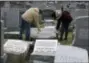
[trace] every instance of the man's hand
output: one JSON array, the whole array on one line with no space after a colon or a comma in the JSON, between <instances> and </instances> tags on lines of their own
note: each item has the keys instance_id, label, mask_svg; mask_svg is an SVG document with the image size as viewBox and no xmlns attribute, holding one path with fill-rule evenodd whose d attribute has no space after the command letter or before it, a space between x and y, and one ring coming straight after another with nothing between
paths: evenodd
<instances>
[{"instance_id":1,"label":"man's hand","mask_svg":"<svg viewBox=\"0 0 89 63\"><path fill-rule=\"evenodd\" d=\"M41 33L41 29L38 28L38 30L37 34L39 34L40 31Z\"/></svg>"},{"instance_id":2,"label":"man's hand","mask_svg":"<svg viewBox=\"0 0 89 63\"><path fill-rule=\"evenodd\" d=\"M44 24L42 24L41 23L40 28L43 28L44 26Z\"/></svg>"}]
</instances>

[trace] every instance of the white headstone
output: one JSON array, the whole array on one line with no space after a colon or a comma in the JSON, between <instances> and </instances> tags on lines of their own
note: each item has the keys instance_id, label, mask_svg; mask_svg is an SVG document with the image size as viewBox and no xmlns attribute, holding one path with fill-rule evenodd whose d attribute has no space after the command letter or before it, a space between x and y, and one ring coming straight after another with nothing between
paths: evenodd
<instances>
[{"instance_id":1,"label":"white headstone","mask_svg":"<svg viewBox=\"0 0 89 63\"><path fill-rule=\"evenodd\" d=\"M30 62L33 63L38 63L36 62L41 63L39 62L44 63L54 63L54 60L57 47L57 42L59 41L55 40L36 40L36 41L33 53L32 52Z\"/></svg>"},{"instance_id":2,"label":"white headstone","mask_svg":"<svg viewBox=\"0 0 89 63\"><path fill-rule=\"evenodd\" d=\"M19 55L24 53L27 52L27 51L29 47L28 48L29 44L30 43L20 40L18 40L8 39L4 45L4 52L6 53Z\"/></svg>"},{"instance_id":3,"label":"white headstone","mask_svg":"<svg viewBox=\"0 0 89 63\"><path fill-rule=\"evenodd\" d=\"M54 20L48 19L44 19L45 22L48 23L54 22Z\"/></svg>"},{"instance_id":4,"label":"white headstone","mask_svg":"<svg viewBox=\"0 0 89 63\"><path fill-rule=\"evenodd\" d=\"M4 51L7 55L7 63L25 63L25 59L29 48L30 43L28 42L27 42L20 40L16 40L11 39L7 40L7 41L4 45Z\"/></svg>"},{"instance_id":5,"label":"white headstone","mask_svg":"<svg viewBox=\"0 0 89 63\"><path fill-rule=\"evenodd\" d=\"M55 30L55 26L45 26L38 35L38 38L55 38L56 36Z\"/></svg>"},{"instance_id":6,"label":"white headstone","mask_svg":"<svg viewBox=\"0 0 89 63\"><path fill-rule=\"evenodd\" d=\"M61 45L57 47L57 50L55 58L55 63L88 63L88 51L84 49L76 47L70 46Z\"/></svg>"},{"instance_id":7,"label":"white headstone","mask_svg":"<svg viewBox=\"0 0 89 63\"><path fill-rule=\"evenodd\" d=\"M33 37L38 38L55 38L56 36L55 30L55 26L45 26L45 27L40 29L42 30L38 33L38 29L36 28L31 28L31 37L35 38Z\"/></svg>"}]
</instances>

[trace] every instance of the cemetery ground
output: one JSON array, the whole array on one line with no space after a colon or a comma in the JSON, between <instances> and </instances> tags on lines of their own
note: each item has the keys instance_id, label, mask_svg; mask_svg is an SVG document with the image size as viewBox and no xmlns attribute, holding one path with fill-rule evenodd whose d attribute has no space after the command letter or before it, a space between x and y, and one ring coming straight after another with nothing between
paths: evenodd
<instances>
[{"instance_id":1,"label":"cemetery ground","mask_svg":"<svg viewBox=\"0 0 89 63\"><path fill-rule=\"evenodd\" d=\"M68 39L69 40L65 40L59 41L59 39L57 40L61 43L59 44L66 45L71 45L72 43L73 38L72 37L72 32L69 32Z\"/></svg>"}]
</instances>

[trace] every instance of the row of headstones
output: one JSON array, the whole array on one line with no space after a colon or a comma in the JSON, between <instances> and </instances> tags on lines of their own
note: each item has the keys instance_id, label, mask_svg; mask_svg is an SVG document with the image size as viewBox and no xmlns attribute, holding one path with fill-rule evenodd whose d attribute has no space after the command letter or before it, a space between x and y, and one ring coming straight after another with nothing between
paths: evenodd
<instances>
[{"instance_id":1,"label":"row of headstones","mask_svg":"<svg viewBox=\"0 0 89 63\"><path fill-rule=\"evenodd\" d=\"M13 30L18 31L19 30L20 16L20 12L18 8L1 8L1 18L4 19L5 23L5 26L8 28L7 31L10 30L15 31ZM88 9L74 9L72 10L71 8L71 13L74 18L76 18L78 16L83 16L81 15L85 16L88 15ZM49 25L48 23L45 24ZM51 26L52 24L53 23L50 24ZM23 8L23 10L24 10L24 9ZM49 22L49 21L48 20L48 22ZM12 27L12 28L11 29L11 27Z\"/></svg>"},{"instance_id":2,"label":"row of headstones","mask_svg":"<svg viewBox=\"0 0 89 63\"><path fill-rule=\"evenodd\" d=\"M6 23L5 24L7 25L7 28L9 28L12 27L12 25L18 24L16 25L17 28L19 25L18 23L19 23L19 18L18 17L19 17L19 12L18 9L12 8L11 12L10 9L4 8L2 9L3 13L6 11L6 15L4 15L4 18ZM18 63L18 60L19 60L18 56L17 57L14 55L14 56L13 55L10 55L13 54L13 52L12 53L10 52L11 54L7 54L8 56L10 56L8 57L8 60L11 60L11 58L13 58L14 57L15 58L15 57L18 58L16 61L15 59L12 59L12 62L11 63ZM6 61L6 62L10 62L10 61ZM22 58L21 59L24 59L24 57ZM12 23L12 22L15 22L15 23ZM23 62L24 63L24 61L21 62L22 63ZM14 12L16 12L15 14ZM21 57L20 55L19 57ZM13 18L13 17L15 17ZM26 50L26 51L28 51ZM11 57L9 58L9 57ZM10 12L9 11L10 11ZM18 15L18 16L17 16ZM6 17L5 17L6 16ZM11 18L12 17L12 18ZM13 21L14 20L14 21ZM9 23L10 22L10 23ZM10 45L9 45L10 46ZM7 47L8 48L8 47ZM13 48L14 49L14 48ZM16 54L16 53L15 53ZM13 57L12 56L13 56Z\"/></svg>"},{"instance_id":3,"label":"row of headstones","mask_svg":"<svg viewBox=\"0 0 89 63\"><path fill-rule=\"evenodd\" d=\"M4 49L5 53L6 52L8 58L6 62L9 63L24 63L27 61L25 59L28 52L29 47L29 43L27 42L25 42L18 40L13 41L15 40L8 40L6 44L5 42ZM38 63L36 62L40 63L39 62L43 63L41 62L45 63L43 62L48 63L46 62L50 63L53 63L54 61L55 55L53 55L57 52L55 51L57 45L57 41L55 42L54 40L55 44L53 45L49 42L51 41L47 41L43 40L42 42L37 41L34 48L34 51L31 55L30 59L30 63ZM79 30L81 28L76 29L78 28L75 29ZM76 27L78 23L79 26L79 24L78 22L76 25ZM79 42L75 42L75 44L77 43ZM52 52L50 53L48 54L48 52ZM48 48L45 47L49 46ZM53 47L54 45L55 47L55 48ZM76 39L77 41L77 36ZM84 20L86 20L85 18ZM88 23L84 23L86 24ZM88 25L84 25L86 26ZM43 45L44 47L42 47ZM45 53L46 51L47 53ZM63 59L62 61L64 61ZM81 23L80 24L81 26ZM48 44L49 43L51 44Z\"/></svg>"},{"instance_id":4,"label":"row of headstones","mask_svg":"<svg viewBox=\"0 0 89 63\"><path fill-rule=\"evenodd\" d=\"M8 29L5 31L19 31L19 29L21 18L21 14L19 13L21 13L20 9L16 8L1 8L1 17L3 21L4 19L5 23L5 27ZM53 23L49 23L50 19L47 23L44 24L47 25L53 25ZM25 10L24 7L22 10L26 11ZM46 21L45 19L44 21ZM51 19L51 21L52 21L52 20Z\"/></svg>"},{"instance_id":5,"label":"row of headstones","mask_svg":"<svg viewBox=\"0 0 89 63\"><path fill-rule=\"evenodd\" d=\"M41 60L42 62L43 63L43 62L54 63L54 59L57 47L57 40L36 40L36 43L34 45L34 49L32 53L33 54L27 53L32 51L29 51L32 49L28 46L31 46L32 43L30 42L28 42L20 40L9 40L5 43L4 48L4 53L5 51L8 57L7 61L5 62L10 63L27 63L25 62L33 63L37 63L38 62L39 63ZM27 56L30 54L30 57ZM30 59L31 60L26 60L26 59Z\"/></svg>"},{"instance_id":6,"label":"row of headstones","mask_svg":"<svg viewBox=\"0 0 89 63\"><path fill-rule=\"evenodd\" d=\"M15 53L14 54L17 54L18 52L23 52L27 50L24 50L24 48L18 50L18 51ZM18 58L18 57L12 55L14 55L8 54L9 55L9 57L13 58L11 56L13 56L14 58ZM24 57L23 57L25 54L21 55L21 56L19 56L19 57L22 57L22 59L24 59ZM12 46L10 44L6 44L10 46ZM79 30L80 28L77 29L76 27L77 30ZM26 44L27 46L26 47L29 45ZM16 48L16 50L19 48ZM36 52L39 52L39 51L36 51ZM15 59L13 63L15 62ZM22 61L21 63L25 61ZM84 22L82 22L84 24ZM10 51L11 49L9 49ZM77 24L79 25L78 23ZM77 38L76 38L77 41ZM13 43L13 40L12 43ZM39 54L39 53L36 53ZM45 59L45 56L44 59ZM36 63L37 63L37 60ZM80 24L81 25L81 23ZM77 33L76 34L77 35ZM85 19L84 19L85 20ZM80 21L81 21L81 20ZM86 23L87 24L87 23ZM87 28L87 27L86 27ZM85 35L85 34L84 34ZM80 36L81 37L81 36ZM85 42L85 41L84 42ZM7 48L7 47L6 48ZM27 48L26 49L27 49ZM23 50L23 51L22 50ZM9 52L9 51L8 51ZM31 58L32 59L32 58ZM17 59L18 60L18 59ZM52 59L51 59L52 60ZM12 62L11 62L12 63ZM17 63L17 62L16 63ZM52 62L51 62L52 63Z\"/></svg>"},{"instance_id":7,"label":"row of headstones","mask_svg":"<svg viewBox=\"0 0 89 63\"><path fill-rule=\"evenodd\" d=\"M34 52L30 53L27 52L31 52L31 47L28 46L31 46L32 43L20 40L11 40L9 39L4 45L4 51L7 55L8 60L7 58L6 62L9 63L62 63L60 62L66 63L70 63L68 62L73 63L87 63L88 61L88 55L86 50L84 49L79 48L75 47L62 45L58 44L58 41L53 39L49 40L51 39L43 40L45 39L40 39L36 40L34 46L33 51ZM30 57L28 56L29 54L30 56Z\"/></svg>"},{"instance_id":8,"label":"row of headstones","mask_svg":"<svg viewBox=\"0 0 89 63\"><path fill-rule=\"evenodd\" d=\"M3 43L2 45L2 50L4 49L4 51L6 55L5 55L5 58L2 59L5 59L6 58L6 60L4 60L6 63L25 63L26 60L25 59L26 58L26 54L27 54L30 47L29 47L30 44L29 44L29 42L26 43L26 41L21 41L21 40L8 40L8 41L6 41L6 43L4 44L3 42L5 41L1 41ZM3 38L1 38L1 40L4 40L4 23L2 22L3 25L1 25L2 29L1 31L2 31L1 34L3 34L3 35L0 35L1 37L3 37ZM49 28L45 30L46 34L47 32L46 32L48 30L48 31L51 31L52 30L53 31L54 27L52 27L50 28L50 26L47 26ZM51 61L51 63L54 61L51 61L52 60L52 56L50 60ZM52 46L49 47L47 47L50 48L51 47L51 50L52 50ZM57 45L57 42L54 41L56 44L55 45ZM19 45L21 44L22 46ZM48 35L50 35L49 33ZM49 55L50 53L48 54ZM51 28L53 28L51 29ZM48 41L48 42L50 42ZM4 47L3 46L4 45ZM52 54L53 55L53 53ZM23 57L21 58L21 57ZM50 30L49 30L50 29ZM3 32L3 33L2 33ZM39 43L40 44L40 43ZM51 43L50 43L51 44ZM44 45L44 44L43 44ZM46 44L45 44L46 45ZM36 47L35 47L36 48ZM40 48L40 47L39 48ZM3 51L2 51L3 52ZM45 53L46 54L46 53Z\"/></svg>"},{"instance_id":9,"label":"row of headstones","mask_svg":"<svg viewBox=\"0 0 89 63\"><path fill-rule=\"evenodd\" d=\"M13 40L10 41L8 40L8 42L4 45L4 51L7 52L8 60L7 62L9 62L9 63L25 63L25 58L29 48L29 43L23 42L18 40L14 42ZM48 49L50 49L50 50L47 50L47 48L45 49L45 46L47 47L47 45L50 46L51 43L49 45L47 44L45 45L45 43L39 43L39 44L35 44L35 47L34 47L34 52L32 53L32 56L30 61L32 63L33 62L33 63L37 63L38 62L38 63L41 62L42 63L42 60L43 62L46 62L46 63L49 62L49 63L53 63L54 62L54 57L56 57L54 56L55 53L54 52L55 52L55 48L53 49L53 46L51 45L52 47L48 47ZM81 19L79 18L79 21L78 20L76 25L76 30L78 30L76 31L76 36L75 37L76 39L75 40L76 42L75 42L75 47L76 45L80 47L79 45L81 44L83 44L83 47L84 47L84 44L83 43L85 42L85 43L87 43L87 45L89 44L86 42L85 41L88 41L86 40L89 37L85 35L89 35L83 32L84 33L84 36L80 36L81 35L81 33L80 33L81 31L84 31L81 28L84 28L84 29L86 28L87 29L87 26L88 26L88 20L89 18L88 19L86 19L87 17L85 16L85 17L83 17L83 19ZM50 53L48 54L48 52L50 52L52 49L53 53L52 54ZM83 40L81 41L81 39L78 38L82 37L83 39L85 39L84 41ZM42 42L46 42L49 43L50 41L42 41ZM45 45L43 48L42 47L39 47L41 45L42 46L42 45ZM56 46L57 42L54 41L56 43L54 46ZM47 53L42 53L48 51ZM45 57L46 54L48 55ZM84 23L84 20L85 20L85 23ZM83 23L80 23L80 21ZM35 43L38 43L39 41ZM77 45L77 43L80 43ZM44 48L46 51L44 51ZM84 24L86 24L85 26ZM77 33L79 31L79 33ZM87 30L86 32L88 32ZM40 53L39 51L41 51ZM41 56L43 54L43 56ZM84 18L86 18L84 19ZM20 44L22 44L20 45ZM39 44L41 44L39 45ZM13 46L15 46L13 47ZM25 46L23 47L23 46ZM82 22L83 21L83 22ZM77 25L78 25L78 26ZM83 25L84 25L84 26ZM85 28L84 27L85 27ZM80 29L81 29L81 30ZM79 33L80 33L80 34ZM79 34L79 35L78 34ZM82 34L83 35L83 34ZM84 38L83 38L84 37ZM53 40L52 40L53 41ZM80 41L79 40L80 40ZM81 41L81 42L80 42ZM83 41L83 42L82 41ZM85 45L86 46L86 45ZM51 54L51 55L50 54ZM53 61L52 61L53 60Z\"/></svg>"},{"instance_id":10,"label":"row of headstones","mask_svg":"<svg viewBox=\"0 0 89 63\"><path fill-rule=\"evenodd\" d=\"M89 37L88 31L89 33L89 16L81 16L77 18L75 24L74 38L73 43L74 46L80 47L88 50L89 53L89 39L88 35Z\"/></svg>"},{"instance_id":11,"label":"row of headstones","mask_svg":"<svg viewBox=\"0 0 89 63\"><path fill-rule=\"evenodd\" d=\"M17 8L1 8L1 17L3 21L4 19L5 30L6 28L5 33L5 38L6 38L9 39L7 38L18 39L19 37L19 28L20 24L19 26L20 20L20 10ZM43 21L48 21L44 24L48 26L49 25L53 25L53 20L45 20ZM31 34L34 35L34 33ZM24 8L23 10L25 10ZM52 23L49 23L50 22ZM33 31L32 30L32 32L33 32ZM32 37L33 39L33 36Z\"/></svg>"}]
</instances>

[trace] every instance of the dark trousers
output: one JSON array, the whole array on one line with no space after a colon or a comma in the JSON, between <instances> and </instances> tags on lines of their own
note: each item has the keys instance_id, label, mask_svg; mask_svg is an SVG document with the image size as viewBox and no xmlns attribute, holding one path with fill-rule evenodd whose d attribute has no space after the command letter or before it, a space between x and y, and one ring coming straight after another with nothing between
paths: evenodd
<instances>
[{"instance_id":1,"label":"dark trousers","mask_svg":"<svg viewBox=\"0 0 89 63\"><path fill-rule=\"evenodd\" d=\"M31 26L30 28L30 23L29 23L22 19L21 23L20 24L20 39L22 39L22 34L25 33L26 39L27 40L29 40L30 34L30 30Z\"/></svg>"},{"instance_id":2,"label":"dark trousers","mask_svg":"<svg viewBox=\"0 0 89 63\"><path fill-rule=\"evenodd\" d=\"M61 22L60 20L57 20L56 30L59 30Z\"/></svg>"},{"instance_id":3,"label":"dark trousers","mask_svg":"<svg viewBox=\"0 0 89 63\"><path fill-rule=\"evenodd\" d=\"M65 39L67 39L68 35L68 31L69 23L64 23L66 24L62 23L61 31L60 35L60 39L63 39L64 32L65 34Z\"/></svg>"}]
</instances>

